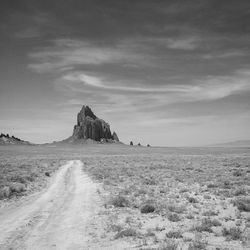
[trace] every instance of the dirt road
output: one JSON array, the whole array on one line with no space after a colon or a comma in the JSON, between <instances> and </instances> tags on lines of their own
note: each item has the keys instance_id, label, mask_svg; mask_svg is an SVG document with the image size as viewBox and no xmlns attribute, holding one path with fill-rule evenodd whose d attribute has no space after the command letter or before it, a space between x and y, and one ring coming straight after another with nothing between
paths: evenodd
<instances>
[{"instance_id":1,"label":"dirt road","mask_svg":"<svg viewBox=\"0 0 250 250\"><path fill-rule=\"evenodd\" d=\"M87 229L93 215L98 211L99 206L97 191L98 186L86 175L82 171L82 162L78 161L69 161L66 165L62 166L58 172L53 178L52 182L49 188L41 194L31 197L22 204L6 207L0 210L0 249L28 249L32 250L59 249L89 249L87 246L88 238Z\"/></svg>"}]
</instances>

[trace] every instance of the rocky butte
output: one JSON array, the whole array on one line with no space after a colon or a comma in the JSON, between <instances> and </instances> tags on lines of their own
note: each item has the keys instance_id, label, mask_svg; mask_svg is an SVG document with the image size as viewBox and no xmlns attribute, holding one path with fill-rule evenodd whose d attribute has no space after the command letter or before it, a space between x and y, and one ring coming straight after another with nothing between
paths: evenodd
<instances>
[{"instance_id":1,"label":"rocky butte","mask_svg":"<svg viewBox=\"0 0 250 250\"><path fill-rule=\"evenodd\" d=\"M78 113L77 118L77 123L74 127L73 134L71 138L70 136L70 142L74 141L85 140L89 139L100 142L119 142L119 138L115 132L111 133L110 126L108 123L101 119L96 116L93 112L90 107L86 106L83 106L80 112Z\"/></svg>"}]
</instances>

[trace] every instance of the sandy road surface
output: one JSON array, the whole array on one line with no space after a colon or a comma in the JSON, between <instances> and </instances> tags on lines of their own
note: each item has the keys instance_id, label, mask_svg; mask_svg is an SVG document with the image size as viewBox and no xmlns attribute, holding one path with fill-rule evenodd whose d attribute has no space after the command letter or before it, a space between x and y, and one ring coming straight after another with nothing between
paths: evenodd
<instances>
[{"instance_id":1,"label":"sandy road surface","mask_svg":"<svg viewBox=\"0 0 250 250\"><path fill-rule=\"evenodd\" d=\"M88 238L87 229L93 215L98 209L98 204L97 185L91 181L89 177L82 172L82 163L79 161L69 161L66 165L62 166L58 172L54 177L50 186L44 193L32 197L19 206L6 207L0 210L0 249L26 249L39 250L44 249L88 249L87 244Z\"/></svg>"}]
</instances>

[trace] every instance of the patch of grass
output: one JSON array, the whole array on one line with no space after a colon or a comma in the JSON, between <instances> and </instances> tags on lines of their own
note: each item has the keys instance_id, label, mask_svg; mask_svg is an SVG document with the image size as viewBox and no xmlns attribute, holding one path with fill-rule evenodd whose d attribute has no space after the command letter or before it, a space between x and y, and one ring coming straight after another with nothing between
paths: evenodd
<instances>
[{"instance_id":1,"label":"patch of grass","mask_svg":"<svg viewBox=\"0 0 250 250\"><path fill-rule=\"evenodd\" d=\"M238 211L250 212L250 198L240 198L234 201L233 202L234 206L235 206L240 210Z\"/></svg>"},{"instance_id":2,"label":"patch of grass","mask_svg":"<svg viewBox=\"0 0 250 250\"><path fill-rule=\"evenodd\" d=\"M115 197L111 200L111 204L116 207L125 207L129 206L129 201L123 196L119 195Z\"/></svg>"},{"instance_id":3,"label":"patch of grass","mask_svg":"<svg viewBox=\"0 0 250 250\"><path fill-rule=\"evenodd\" d=\"M207 246L208 242L200 236L196 236L194 241L193 242L189 244L188 249L189 250L205 250Z\"/></svg>"},{"instance_id":4,"label":"patch of grass","mask_svg":"<svg viewBox=\"0 0 250 250\"><path fill-rule=\"evenodd\" d=\"M178 214L174 213L169 213L167 217L169 221L174 222L182 221L181 220L181 218Z\"/></svg>"},{"instance_id":5,"label":"patch of grass","mask_svg":"<svg viewBox=\"0 0 250 250\"><path fill-rule=\"evenodd\" d=\"M206 186L209 188L217 188L218 186L219 185L214 183L210 183Z\"/></svg>"},{"instance_id":6,"label":"patch of grass","mask_svg":"<svg viewBox=\"0 0 250 250\"><path fill-rule=\"evenodd\" d=\"M247 194L246 188L245 190L242 186L240 189L239 187L236 191L235 189L234 195L237 196L242 196Z\"/></svg>"},{"instance_id":7,"label":"patch of grass","mask_svg":"<svg viewBox=\"0 0 250 250\"><path fill-rule=\"evenodd\" d=\"M201 224L198 225L193 228L195 231L200 232L210 232L211 234L212 230L211 228L214 227L221 226L221 223L217 220L212 220L208 218L204 218L203 220L202 218Z\"/></svg>"},{"instance_id":8,"label":"patch of grass","mask_svg":"<svg viewBox=\"0 0 250 250\"><path fill-rule=\"evenodd\" d=\"M114 238L117 239L125 237L134 237L138 235L138 234L136 230L132 228L128 228L130 229L125 229L120 231L116 234Z\"/></svg>"},{"instance_id":9,"label":"patch of grass","mask_svg":"<svg viewBox=\"0 0 250 250\"><path fill-rule=\"evenodd\" d=\"M159 250L177 250L178 248L178 244L179 246L178 242L176 242L172 240L169 240L167 241L161 245L158 249Z\"/></svg>"},{"instance_id":10,"label":"patch of grass","mask_svg":"<svg viewBox=\"0 0 250 250\"><path fill-rule=\"evenodd\" d=\"M176 238L174 239L182 238L182 233L179 231L170 231L166 233L166 237L169 238Z\"/></svg>"},{"instance_id":11,"label":"patch of grass","mask_svg":"<svg viewBox=\"0 0 250 250\"><path fill-rule=\"evenodd\" d=\"M156 185L157 184L156 181L152 178L145 178L143 182L144 185Z\"/></svg>"},{"instance_id":12,"label":"patch of grass","mask_svg":"<svg viewBox=\"0 0 250 250\"><path fill-rule=\"evenodd\" d=\"M108 229L109 231L118 232L122 231L123 227L120 225L114 224L112 224L108 226Z\"/></svg>"},{"instance_id":13,"label":"patch of grass","mask_svg":"<svg viewBox=\"0 0 250 250\"><path fill-rule=\"evenodd\" d=\"M217 216L218 215L218 211L209 210L204 212L201 214L204 216Z\"/></svg>"},{"instance_id":14,"label":"patch of grass","mask_svg":"<svg viewBox=\"0 0 250 250\"><path fill-rule=\"evenodd\" d=\"M240 240L242 237L242 232L240 228L238 227L233 227L229 229L225 228L223 228L222 233L224 237L225 237L229 240Z\"/></svg>"},{"instance_id":15,"label":"patch of grass","mask_svg":"<svg viewBox=\"0 0 250 250\"><path fill-rule=\"evenodd\" d=\"M2 199L9 198L11 196L11 192L10 187L6 186L5 186L1 188L0 189L0 201Z\"/></svg>"},{"instance_id":16,"label":"patch of grass","mask_svg":"<svg viewBox=\"0 0 250 250\"><path fill-rule=\"evenodd\" d=\"M5 187L0 188L0 199L4 199L9 198L13 195L22 195L27 189L25 185L21 183L16 182L12 182L7 186L3 186Z\"/></svg>"},{"instance_id":17,"label":"patch of grass","mask_svg":"<svg viewBox=\"0 0 250 250\"><path fill-rule=\"evenodd\" d=\"M182 206L174 204L170 205L169 204L168 209L171 213L172 212L180 214L186 211L186 207L184 205Z\"/></svg>"},{"instance_id":18,"label":"patch of grass","mask_svg":"<svg viewBox=\"0 0 250 250\"><path fill-rule=\"evenodd\" d=\"M50 171L51 173L58 168L63 161L59 159L53 159L48 156L47 151L45 155L37 155L37 147L33 153L33 147L22 147L14 148L3 147L0 156L0 199L8 199L14 196L20 196L24 195L41 188L44 187L45 181L45 171ZM19 149L20 151L25 150L21 153L21 157L18 155L20 154ZM2 152L6 150L9 152Z\"/></svg>"}]
</instances>

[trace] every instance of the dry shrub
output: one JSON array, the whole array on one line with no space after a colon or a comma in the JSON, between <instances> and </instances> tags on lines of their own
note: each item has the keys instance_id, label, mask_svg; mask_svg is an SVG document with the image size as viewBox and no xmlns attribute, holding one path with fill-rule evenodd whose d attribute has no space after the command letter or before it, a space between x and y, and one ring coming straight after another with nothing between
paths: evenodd
<instances>
[{"instance_id":1,"label":"dry shrub","mask_svg":"<svg viewBox=\"0 0 250 250\"><path fill-rule=\"evenodd\" d=\"M123 196L119 195L115 197L111 200L111 204L115 206L116 207L125 207L129 206L129 201Z\"/></svg>"},{"instance_id":2,"label":"dry shrub","mask_svg":"<svg viewBox=\"0 0 250 250\"><path fill-rule=\"evenodd\" d=\"M245 189L242 187L238 188L236 191L235 189L234 195L237 196L246 195L247 193L246 189Z\"/></svg>"},{"instance_id":3,"label":"dry shrub","mask_svg":"<svg viewBox=\"0 0 250 250\"><path fill-rule=\"evenodd\" d=\"M208 243L205 238L204 240L201 235L196 235L196 236L193 242L189 244L188 249L189 250L205 250Z\"/></svg>"},{"instance_id":4,"label":"dry shrub","mask_svg":"<svg viewBox=\"0 0 250 250\"><path fill-rule=\"evenodd\" d=\"M177 250L179 246L177 245L179 245L178 242L173 241L175 240L168 240L159 247L159 250Z\"/></svg>"},{"instance_id":5,"label":"dry shrub","mask_svg":"<svg viewBox=\"0 0 250 250\"><path fill-rule=\"evenodd\" d=\"M14 182L10 184L10 187L11 193L20 193L26 191L26 189L25 185L21 183Z\"/></svg>"},{"instance_id":6,"label":"dry shrub","mask_svg":"<svg viewBox=\"0 0 250 250\"><path fill-rule=\"evenodd\" d=\"M0 199L10 198L9 197L11 196L11 192L10 187L6 186L0 189Z\"/></svg>"},{"instance_id":7,"label":"dry shrub","mask_svg":"<svg viewBox=\"0 0 250 250\"><path fill-rule=\"evenodd\" d=\"M217 211L209 210L204 212L201 214L204 216L217 216L219 212Z\"/></svg>"},{"instance_id":8,"label":"dry shrub","mask_svg":"<svg viewBox=\"0 0 250 250\"><path fill-rule=\"evenodd\" d=\"M201 224L196 226L193 228L195 231L202 232L210 232L211 234L212 230L211 227L214 227L221 226L221 223L217 220L216 219L212 220L208 218L204 218L203 220L202 218Z\"/></svg>"},{"instance_id":9,"label":"dry shrub","mask_svg":"<svg viewBox=\"0 0 250 250\"><path fill-rule=\"evenodd\" d=\"M131 228L127 229L122 230L115 235L115 239L126 237L133 237L137 236L137 233L135 229Z\"/></svg>"},{"instance_id":10,"label":"dry shrub","mask_svg":"<svg viewBox=\"0 0 250 250\"><path fill-rule=\"evenodd\" d=\"M144 185L156 185L157 184L156 181L152 178L145 178L143 182Z\"/></svg>"},{"instance_id":11,"label":"dry shrub","mask_svg":"<svg viewBox=\"0 0 250 250\"><path fill-rule=\"evenodd\" d=\"M218 186L219 185L214 183L210 183L206 186L209 188L217 188Z\"/></svg>"},{"instance_id":12,"label":"dry shrub","mask_svg":"<svg viewBox=\"0 0 250 250\"><path fill-rule=\"evenodd\" d=\"M198 200L196 198L192 197L187 197L187 200L191 203L198 203Z\"/></svg>"},{"instance_id":13,"label":"dry shrub","mask_svg":"<svg viewBox=\"0 0 250 250\"><path fill-rule=\"evenodd\" d=\"M249 212L250 212L250 198L240 198L234 201L233 202L234 206L236 206L240 211Z\"/></svg>"},{"instance_id":14,"label":"dry shrub","mask_svg":"<svg viewBox=\"0 0 250 250\"><path fill-rule=\"evenodd\" d=\"M182 233L179 231L170 231L166 233L166 237L169 238L176 238L174 239L182 238Z\"/></svg>"},{"instance_id":15,"label":"dry shrub","mask_svg":"<svg viewBox=\"0 0 250 250\"><path fill-rule=\"evenodd\" d=\"M174 222L182 221L181 220L181 219L179 215L175 213L169 213L171 214L167 214L169 215L167 216L169 221Z\"/></svg>"},{"instance_id":16,"label":"dry shrub","mask_svg":"<svg viewBox=\"0 0 250 250\"><path fill-rule=\"evenodd\" d=\"M50 177L50 173L49 172L45 172L45 176Z\"/></svg>"},{"instance_id":17,"label":"dry shrub","mask_svg":"<svg viewBox=\"0 0 250 250\"><path fill-rule=\"evenodd\" d=\"M222 231L223 235L224 236L228 238L226 239L233 240L240 240L242 237L242 232L240 228L238 227L233 227L229 229L225 228L224 227Z\"/></svg>"},{"instance_id":18,"label":"dry shrub","mask_svg":"<svg viewBox=\"0 0 250 250\"><path fill-rule=\"evenodd\" d=\"M169 211L172 212L180 214L186 211L186 207L184 205L180 205L172 204L173 205L169 205L168 208Z\"/></svg>"},{"instance_id":19,"label":"dry shrub","mask_svg":"<svg viewBox=\"0 0 250 250\"><path fill-rule=\"evenodd\" d=\"M140 211L142 212L140 213L153 213L155 210L156 209L154 205L150 204L146 204L142 206Z\"/></svg>"}]
</instances>

